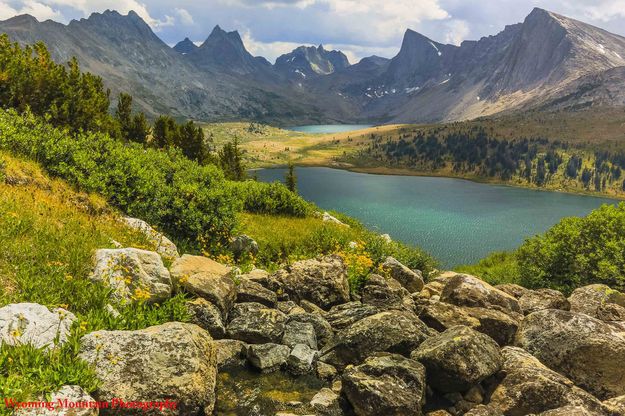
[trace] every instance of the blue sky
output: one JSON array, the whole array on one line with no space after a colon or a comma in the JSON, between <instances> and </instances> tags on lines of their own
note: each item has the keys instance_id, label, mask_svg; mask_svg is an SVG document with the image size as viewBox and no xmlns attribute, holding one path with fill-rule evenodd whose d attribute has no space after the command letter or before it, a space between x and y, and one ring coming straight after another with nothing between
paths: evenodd
<instances>
[{"instance_id":1,"label":"blue sky","mask_svg":"<svg viewBox=\"0 0 625 416\"><path fill-rule=\"evenodd\" d=\"M301 44L309 45L322 43L332 48L343 50L353 62L365 56L375 54L390 58L398 51L404 31L408 28L418 31L439 42L457 44L466 39L476 39L499 32L506 25L522 21L533 7L540 7L584 21L625 36L625 0L482 0L478 2L459 0L192 0L0 0L0 19L5 19L17 14L30 13L40 20L51 19L66 23L72 19L86 17L92 12L114 9L124 13L134 10L147 21L157 34L168 44L173 44L187 36L197 43L203 41L217 23L226 30L238 30L252 54L264 56L271 60Z\"/></svg>"}]
</instances>

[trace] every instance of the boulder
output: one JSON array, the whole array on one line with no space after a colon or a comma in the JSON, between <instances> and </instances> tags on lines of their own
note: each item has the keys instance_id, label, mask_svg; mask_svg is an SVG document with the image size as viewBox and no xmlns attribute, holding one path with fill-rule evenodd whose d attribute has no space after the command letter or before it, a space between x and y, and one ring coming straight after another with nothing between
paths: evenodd
<instances>
[{"instance_id":1,"label":"boulder","mask_svg":"<svg viewBox=\"0 0 625 416\"><path fill-rule=\"evenodd\" d=\"M312 259L296 262L287 268L278 271L274 275L283 285L285 290L294 301L307 300L326 310L335 305L350 301L346 267L342 259L337 255L331 255L318 259Z\"/></svg>"},{"instance_id":2,"label":"boulder","mask_svg":"<svg viewBox=\"0 0 625 416\"><path fill-rule=\"evenodd\" d=\"M523 318L523 314L513 313L504 313L497 310L478 307L463 307L463 311L473 318L479 320L479 325L474 329L491 337L501 346L510 345L514 343L514 338L520 323Z\"/></svg>"},{"instance_id":3,"label":"boulder","mask_svg":"<svg viewBox=\"0 0 625 416\"><path fill-rule=\"evenodd\" d=\"M442 332L451 327L458 325L463 325L474 328L478 327L481 324L479 320L471 316L460 307L450 304L431 300L431 299L413 296L415 303L415 310L420 319L428 326L440 332Z\"/></svg>"},{"instance_id":4,"label":"boulder","mask_svg":"<svg viewBox=\"0 0 625 416\"><path fill-rule=\"evenodd\" d=\"M495 288L504 292L512 296L517 299L519 299L529 290L517 284L507 283L495 285Z\"/></svg>"},{"instance_id":5,"label":"boulder","mask_svg":"<svg viewBox=\"0 0 625 416\"><path fill-rule=\"evenodd\" d=\"M428 376L428 385L442 392L463 392L500 370L502 363L502 357L498 344L491 338L466 326L459 325L451 328L442 333L427 339L412 352L411 358L419 361L426 367Z\"/></svg>"},{"instance_id":6,"label":"boulder","mask_svg":"<svg viewBox=\"0 0 625 416\"><path fill-rule=\"evenodd\" d=\"M216 361L218 368L219 368L231 365L241 365L244 363L244 359L247 353L247 344L238 340L224 339L214 341L216 349Z\"/></svg>"},{"instance_id":7,"label":"boulder","mask_svg":"<svg viewBox=\"0 0 625 416\"><path fill-rule=\"evenodd\" d=\"M313 397L310 403L311 407L315 410L316 415L321 416L341 416L344 414L340 406L339 399L339 395L335 393L329 388L323 388Z\"/></svg>"},{"instance_id":8,"label":"boulder","mask_svg":"<svg viewBox=\"0 0 625 416\"><path fill-rule=\"evenodd\" d=\"M553 309L570 310L570 303L562 293L556 290L548 289L539 289L537 290L526 290L524 294L518 299L520 307L525 315L541 310L548 309Z\"/></svg>"},{"instance_id":9,"label":"boulder","mask_svg":"<svg viewBox=\"0 0 625 416\"><path fill-rule=\"evenodd\" d=\"M625 394L605 401L603 403L604 407L607 411L613 415L625 415Z\"/></svg>"},{"instance_id":10,"label":"boulder","mask_svg":"<svg viewBox=\"0 0 625 416\"><path fill-rule=\"evenodd\" d=\"M501 291L473 276L462 274L459 274L449 279L443 290L440 299L441 301L457 305L457 306L480 307L496 309L506 313L513 312L520 313L521 310L517 300L506 293Z\"/></svg>"},{"instance_id":11,"label":"boulder","mask_svg":"<svg viewBox=\"0 0 625 416\"><path fill-rule=\"evenodd\" d=\"M396 354L378 354L368 358L359 366L346 368L342 378L343 384L343 393L351 404L357 416L381 415L390 416L398 416L421 415L425 397L425 368L418 362Z\"/></svg>"},{"instance_id":12,"label":"boulder","mask_svg":"<svg viewBox=\"0 0 625 416\"><path fill-rule=\"evenodd\" d=\"M249 345L247 349L247 357L248 361L252 366L265 373L279 370L286 362L290 352L290 348L288 346L271 343L265 344L257 344Z\"/></svg>"},{"instance_id":13,"label":"boulder","mask_svg":"<svg viewBox=\"0 0 625 416\"><path fill-rule=\"evenodd\" d=\"M191 301L186 301L186 306L190 316L190 322L195 324L208 331L213 339L222 339L225 335L225 328L222 319L221 311L214 305L208 301L202 298L198 298Z\"/></svg>"},{"instance_id":14,"label":"boulder","mask_svg":"<svg viewBox=\"0 0 625 416\"><path fill-rule=\"evenodd\" d=\"M303 344L317 351L317 342L315 329L312 323L293 320L289 320L286 324L282 340L282 344L286 345L292 348L299 344Z\"/></svg>"},{"instance_id":15,"label":"boulder","mask_svg":"<svg viewBox=\"0 0 625 416\"><path fill-rule=\"evenodd\" d=\"M277 295L269 289L267 289L260 284L251 280L241 279L241 280L237 288L237 302L241 303L244 302L256 302L271 308L276 307L277 299Z\"/></svg>"},{"instance_id":16,"label":"boulder","mask_svg":"<svg viewBox=\"0 0 625 416\"><path fill-rule=\"evenodd\" d=\"M161 233L157 231L144 221L140 219L128 217L123 217L122 219L129 227L139 231L146 237L148 241L156 247L156 252L166 258L171 259L179 258L179 254L176 245Z\"/></svg>"},{"instance_id":17,"label":"boulder","mask_svg":"<svg viewBox=\"0 0 625 416\"><path fill-rule=\"evenodd\" d=\"M328 222L347 227L349 227L350 226L342 222L327 212L324 212L322 215L322 221L324 222Z\"/></svg>"},{"instance_id":18,"label":"boulder","mask_svg":"<svg viewBox=\"0 0 625 416\"><path fill-rule=\"evenodd\" d=\"M299 375L306 374L312 371L314 362L318 356L318 351L310 348L308 345L301 344L297 344L291 351L287 359L287 366L290 372L295 375Z\"/></svg>"},{"instance_id":19,"label":"boulder","mask_svg":"<svg viewBox=\"0 0 625 416\"><path fill-rule=\"evenodd\" d=\"M321 361L315 361L315 370L317 378L321 380L330 382L336 377L338 373L335 367L329 364L325 363Z\"/></svg>"},{"instance_id":20,"label":"boulder","mask_svg":"<svg viewBox=\"0 0 625 416\"><path fill-rule=\"evenodd\" d=\"M505 415L493 407L486 405L479 405L464 413L464 416L503 416Z\"/></svg>"},{"instance_id":21,"label":"boulder","mask_svg":"<svg viewBox=\"0 0 625 416\"><path fill-rule=\"evenodd\" d=\"M241 303L234 306L230 314L230 321L227 327L227 334L228 338L237 339L252 344L275 343L281 342L285 327L287 316L278 310L268 308L260 303Z\"/></svg>"},{"instance_id":22,"label":"boulder","mask_svg":"<svg viewBox=\"0 0 625 416\"><path fill-rule=\"evenodd\" d=\"M125 248L121 249L97 249L94 256L94 270L90 276L91 280L100 282L112 289L111 295L114 300L125 302L143 301L147 303L162 302L170 297L172 289L172 283L169 271L165 267L159 254L154 252L133 248Z\"/></svg>"},{"instance_id":23,"label":"boulder","mask_svg":"<svg viewBox=\"0 0 625 416\"><path fill-rule=\"evenodd\" d=\"M217 371L215 346L208 332L193 324L171 322L165 324L134 331L96 331L83 336L80 341L79 357L94 367L100 383L94 395L97 400L110 401L115 398L127 401L163 401L168 400L177 402L177 412L168 414L192 414L200 412L211 415L215 399L214 391ZM124 414L164 414L157 409L131 411L127 408ZM116 414L114 409L102 409L101 414Z\"/></svg>"},{"instance_id":24,"label":"boulder","mask_svg":"<svg viewBox=\"0 0 625 416\"><path fill-rule=\"evenodd\" d=\"M34 303L10 304L0 308L0 346L4 344L11 345L20 345L29 344L37 348L51 349L64 344L68 339L71 327L76 318L71 312L61 308L49 309L42 305Z\"/></svg>"},{"instance_id":25,"label":"boulder","mask_svg":"<svg viewBox=\"0 0 625 416\"><path fill-rule=\"evenodd\" d=\"M585 389L601 399L605 399L625 394L625 379L622 368L614 363L625 362L625 338L611 326L604 322L581 313L558 310L544 310L527 315L516 333L515 344L529 352L550 368L568 377L577 385Z\"/></svg>"},{"instance_id":26,"label":"boulder","mask_svg":"<svg viewBox=\"0 0 625 416\"><path fill-rule=\"evenodd\" d=\"M385 260L381 265L381 269L398 282L411 293L418 292L423 288L424 284L421 272L411 270L394 258L389 256Z\"/></svg>"},{"instance_id":27,"label":"boulder","mask_svg":"<svg viewBox=\"0 0 625 416\"><path fill-rule=\"evenodd\" d=\"M318 315L325 316L326 312L318 306L309 301L302 299L299 303L300 306L305 312Z\"/></svg>"},{"instance_id":28,"label":"boulder","mask_svg":"<svg viewBox=\"0 0 625 416\"><path fill-rule=\"evenodd\" d=\"M568 379L562 375L548 368L537 359L522 349L515 347L503 347L502 352L504 360L501 374L503 378L492 393L490 399L490 406L498 410L505 415L517 416L532 414L537 414L548 410L570 405L582 405L597 409L600 409L600 402L590 394L577 387Z\"/></svg>"},{"instance_id":29,"label":"boulder","mask_svg":"<svg viewBox=\"0 0 625 416\"><path fill-rule=\"evenodd\" d=\"M275 293L283 291L283 286L281 282L267 272L267 271L260 269L254 269L249 272L245 274L241 274L239 277L241 281L249 281L254 282L259 284L265 288Z\"/></svg>"},{"instance_id":30,"label":"boulder","mask_svg":"<svg viewBox=\"0 0 625 416\"><path fill-rule=\"evenodd\" d=\"M606 414L601 411L592 411L582 406L567 406L560 408L556 409L548 410L539 414L538 416L603 416Z\"/></svg>"},{"instance_id":31,"label":"boulder","mask_svg":"<svg viewBox=\"0 0 625 416\"><path fill-rule=\"evenodd\" d=\"M357 364L375 352L390 352L402 354L407 356L427 338L436 332L430 329L413 314L405 312L392 310L383 312L363 318L344 330L340 331L335 338L335 343L323 350L322 361L326 362L341 368L348 364Z\"/></svg>"},{"instance_id":32,"label":"boulder","mask_svg":"<svg viewBox=\"0 0 625 416\"><path fill-rule=\"evenodd\" d=\"M332 307L328 313L324 317L334 330L340 330L349 327L354 323L362 319L380 312L380 309L371 305L363 305L361 302L355 301Z\"/></svg>"},{"instance_id":33,"label":"boulder","mask_svg":"<svg viewBox=\"0 0 625 416\"><path fill-rule=\"evenodd\" d=\"M229 246L230 249L233 253L236 258L240 258L246 256L256 256L259 251L259 247L256 241L247 235L243 234L242 235L236 236L231 239Z\"/></svg>"},{"instance_id":34,"label":"boulder","mask_svg":"<svg viewBox=\"0 0 625 416\"><path fill-rule=\"evenodd\" d=\"M295 313L288 316L288 323L293 322L309 323L313 326L318 347L322 348L334 339L334 333L329 323L320 315L308 313Z\"/></svg>"},{"instance_id":35,"label":"boulder","mask_svg":"<svg viewBox=\"0 0 625 416\"><path fill-rule=\"evenodd\" d=\"M65 385L55 392L51 394L49 400L44 397L40 398L40 400L53 404L53 409L40 407L38 408L19 408L12 414L16 416L95 416L99 415L99 409L91 407L87 405L96 401L79 386L75 385Z\"/></svg>"},{"instance_id":36,"label":"boulder","mask_svg":"<svg viewBox=\"0 0 625 416\"><path fill-rule=\"evenodd\" d=\"M570 303L570 311L582 313L595 318L607 321L625 321L625 294L610 288L606 285L600 284L594 284L575 289L568 299Z\"/></svg>"},{"instance_id":37,"label":"boulder","mask_svg":"<svg viewBox=\"0 0 625 416\"><path fill-rule=\"evenodd\" d=\"M170 270L172 278L175 282L189 292L199 297L205 298L219 308L223 318L226 318L230 309L234 303L237 295L235 283L231 276L233 272L232 268L216 262L208 258L200 256L194 256L185 254L173 263Z\"/></svg>"},{"instance_id":38,"label":"boulder","mask_svg":"<svg viewBox=\"0 0 625 416\"><path fill-rule=\"evenodd\" d=\"M449 274L449 271L428 281L423 287L419 293L422 297L429 298L433 296L440 296L447 282L450 277L455 276L456 273Z\"/></svg>"},{"instance_id":39,"label":"boulder","mask_svg":"<svg viewBox=\"0 0 625 416\"><path fill-rule=\"evenodd\" d=\"M371 274L368 277L361 291L361 302L364 304L369 304L382 309L401 309L403 306L403 298L410 293L396 280L392 278L385 278L376 274Z\"/></svg>"}]
</instances>

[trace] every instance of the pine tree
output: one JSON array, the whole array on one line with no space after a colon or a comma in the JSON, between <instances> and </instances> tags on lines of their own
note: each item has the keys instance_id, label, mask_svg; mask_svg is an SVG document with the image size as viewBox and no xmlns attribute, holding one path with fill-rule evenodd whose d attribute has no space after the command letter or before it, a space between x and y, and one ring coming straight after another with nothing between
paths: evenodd
<instances>
[{"instance_id":1,"label":"pine tree","mask_svg":"<svg viewBox=\"0 0 625 416\"><path fill-rule=\"evenodd\" d=\"M127 136L128 140L133 141L139 143L147 143L147 139L150 134L151 129L147 120L143 112L137 114L132 118L132 122Z\"/></svg>"},{"instance_id":2,"label":"pine tree","mask_svg":"<svg viewBox=\"0 0 625 416\"><path fill-rule=\"evenodd\" d=\"M156 148L168 148L173 146L176 144L178 133L178 127L174 119L170 116L160 115L154 123L153 134L153 143Z\"/></svg>"},{"instance_id":3,"label":"pine tree","mask_svg":"<svg viewBox=\"0 0 625 416\"><path fill-rule=\"evenodd\" d=\"M131 140L130 135L133 126L132 111L132 95L125 93L120 93L118 99L117 107L115 111L114 117L119 124L121 133L123 139L127 140Z\"/></svg>"},{"instance_id":4,"label":"pine tree","mask_svg":"<svg viewBox=\"0 0 625 416\"><path fill-rule=\"evenodd\" d=\"M229 179L239 181L244 180L246 175L241 152L238 145L238 139L236 138L231 142L226 143L219 152L219 163L225 175Z\"/></svg>"},{"instance_id":5,"label":"pine tree","mask_svg":"<svg viewBox=\"0 0 625 416\"><path fill-rule=\"evenodd\" d=\"M285 179L286 185L289 190L293 192L297 192L297 179L294 166L292 162L289 162L288 166L288 170Z\"/></svg>"}]
</instances>

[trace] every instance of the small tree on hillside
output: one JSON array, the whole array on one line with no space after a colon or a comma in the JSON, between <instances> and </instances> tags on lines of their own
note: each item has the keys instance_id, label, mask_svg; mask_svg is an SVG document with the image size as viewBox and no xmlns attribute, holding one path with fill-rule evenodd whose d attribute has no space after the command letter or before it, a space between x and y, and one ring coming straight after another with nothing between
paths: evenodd
<instances>
[{"instance_id":1,"label":"small tree on hillside","mask_svg":"<svg viewBox=\"0 0 625 416\"><path fill-rule=\"evenodd\" d=\"M129 140L129 134L132 127L132 95L125 93L120 93L119 96L116 110L114 116L119 125L123 139Z\"/></svg>"},{"instance_id":2,"label":"small tree on hillside","mask_svg":"<svg viewBox=\"0 0 625 416\"><path fill-rule=\"evenodd\" d=\"M245 169L241 152L238 145L238 139L236 138L231 142L226 143L219 152L219 163L227 178L233 180L240 181L245 179Z\"/></svg>"},{"instance_id":3,"label":"small tree on hillside","mask_svg":"<svg viewBox=\"0 0 625 416\"><path fill-rule=\"evenodd\" d=\"M140 143L146 143L147 139L150 134L151 130L150 126L146 118L144 113L142 112L135 115L134 116L127 136L128 140Z\"/></svg>"},{"instance_id":4,"label":"small tree on hillside","mask_svg":"<svg viewBox=\"0 0 625 416\"><path fill-rule=\"evenodd\" d=\"M289 162L288 166L288 170L286 174L285 180L287 188L291 191L293 192L297 192L297 179L294 166L292 162Z\"/></svg>"}]
</instances>

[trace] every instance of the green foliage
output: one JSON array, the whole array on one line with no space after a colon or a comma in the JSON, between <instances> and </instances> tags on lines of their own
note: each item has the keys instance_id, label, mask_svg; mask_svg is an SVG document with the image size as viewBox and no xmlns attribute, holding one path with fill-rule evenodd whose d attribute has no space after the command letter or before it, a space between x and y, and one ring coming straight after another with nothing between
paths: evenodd
<instances>
[{"instance_id":1,"label":"green foliage","mask_svg":"<svg viewBox=\"0 0 625 416\"><path fill-rule=\"evenodd\" d=\"M292 162L291 161L288 165L288 170L285 179L285 183L287 188L292 192L297 192L297 179L294 166Z\"/></svg>"},{"instance_id":2,"label":"green foliage","mask_svg":"<svg viewBox=\"0 0 625 416\"><path fill-rule=\"evenodd\" d=\"M485 281L493 285L508 283L522 284L519 269L515 254L514 252L494 252L474 265L466 265L455 268L456 271L473 275L478 276ZM549 285L543 283L541 287L545 287Z\"/></svg>"},{"instance_id":3,"label":"green foliage","mask_svg":"<svg viewBox=\"0 0 625 416\"><path fill-rule=\"evenodd\" d=\"M69 126L72 132L87 131L114 131L114 123L108 111L110 106L109 91L104 89L102 79L89 73L81 73L77 60L73 58L66 66L54 63L44 44L40 42L32 46L21 47L16 43L12 43L4 33L0 38L0 103L5 108L14 108L21 112L28 109L38 116L47 116L50 122L58 126Z\"/></svg>"},{"instance_id":4,"label":"green foliage","mask_svg":"<svg viewBox=\"0 0 625 416\"><path fill-rule=\"evenodd\" d=\"M275 214L302 217L309 215L313 212L313 205L304 200L296 194L288 190L283 184L276 182L269 184L250 180L241 182L230 182L229 187L235 197L242 202L244 210L251 213Z\"/></svg>"},{"instance_id":5,"label":"green foliage","mask_svg":"<svg viewBox=\"0 0 625 416\"><path fill-rule=\"evenodd\" d=\"M156 148L165 149L175 147L179 148L186 157L201 164L206 164L212 161L210 155L209 145L205 138L203 130L200 126L196 126L194 122L190 121L184 124L179 125L172 117L161 115L155 122L154 126L153 143Z\"/></svg>"},{"instance_id":6,"label":"green foliage","mask_svg":"<svg viewBox=\"0 0 625 416\"><path fill-rule=\"evenodd\" d=\"M572 217L563 219L543 235L529 239L517 250L517 259L522 283L530 287L550 286L568 293L577 287L593 283L602 283L618 290L625 290L625 202L617 206L604 205L583 218Z\"/></svg>"},{"instance_id":7,"label":"green foliage","mask_svg":"<svg viewBox=\"0 0 625 416\"><path fill-rule=\"evenodd\" d=\"M240 181L244 180L246 176L245 167L243 161L243 157L238 143L238 139L236 137L233 141L225 144L218 154L219 164L227 178L236 181Z\"/></svg>"}]
</instances>

